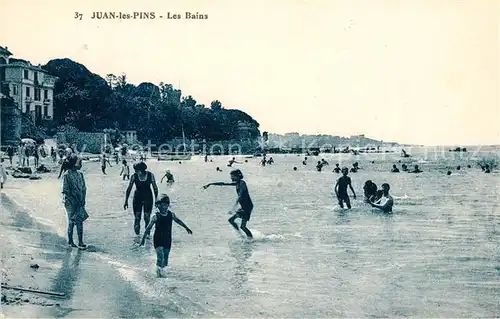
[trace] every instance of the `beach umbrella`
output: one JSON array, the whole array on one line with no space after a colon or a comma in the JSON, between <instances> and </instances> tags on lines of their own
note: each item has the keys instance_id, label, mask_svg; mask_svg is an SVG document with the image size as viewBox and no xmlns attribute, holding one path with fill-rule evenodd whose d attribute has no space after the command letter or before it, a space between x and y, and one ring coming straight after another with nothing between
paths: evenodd
<instances>
[{"instance_id":1,"label":"beach umbrella","mask_svg":"<svg viewBox=\"0 0 500 319\"><path fill-rule=\"evenodd\" d=\"M21 142L27 144L31 144L35 145L36 144L35 140L34 140L30 138L25 138L21 139Z\"/></svg>"}]
</instances>

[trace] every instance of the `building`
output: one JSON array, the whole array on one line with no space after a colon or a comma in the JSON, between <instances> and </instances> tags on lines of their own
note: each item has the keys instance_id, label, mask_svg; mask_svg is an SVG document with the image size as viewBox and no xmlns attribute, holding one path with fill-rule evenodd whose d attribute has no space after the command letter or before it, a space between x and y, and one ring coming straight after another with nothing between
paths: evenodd
<instances>
[{"instance_id":1,"label":"building","mask_svg":"<svg viewBox=\"0 0 500 319\"><path fill-rule=\"evenodd\" d=\"M365 138L365 134L360 134L362 135L352 135L351 134L350 139L363 139Z\"/></svg>"},{"instance_id":2,"label":"building","mask_svg":"<svg viewBox=\"0 0 500 319\"><path fill-rule=\"evenodd\" d=\"M16 105L23 113L29 115L36 125L40 125L42 121L53 120L54 113L53 100L53 91L57 77L50 75L39 66L34 66L28 61L20 59L12 58L12 54L7 47L4 48L0 46L0 85L3 87L8 87L9 95L13 98Z\"/></svg>"},{"instance_id":3,"label":"building","mask_svg":"<svg viewBox=\"0 0 500 319\"><path fill-rule=\"evenodd\" d=\"M121 131L125 139L125 142L129 144L133 144L137 143L137 132L134 130L128 130L126 131Z\"/></svg>"}]
</instances>

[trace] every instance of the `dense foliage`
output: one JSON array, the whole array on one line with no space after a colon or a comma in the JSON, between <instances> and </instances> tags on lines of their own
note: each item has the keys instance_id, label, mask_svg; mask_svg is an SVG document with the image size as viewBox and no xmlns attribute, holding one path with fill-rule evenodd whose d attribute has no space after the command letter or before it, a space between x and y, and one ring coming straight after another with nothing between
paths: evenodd
<instances>
[{"instance_id":1,"label":"dense foliage","mask_svg":"<svg viewBox=\"0 0 500 319\"><path fill-rule=\"evenodd\" d=\"M191 95L182 97L181 91L168 84L161 83L157 86L151 83L142 83L137 86L128 83L125 75L116 76L112 74L108 74L105 79L91 72L84 66L69 59L56 59L48 62L43 68L51 74L58 77L54 91L54 121L57 126L73 126L82 131L100 131L104 129L125 130L136 130L140 140L145 141L150 140L154 143L161 143L174 138L181 138L183 128L186 138L194 139L204 139L211 141L237 139L242 138L241 127L245 126L244 137L254 139L260 136L259 123L246 113L233 109L224 109L221 102L217 100L212 102L209 108L199 104Z\"/></svg>"}]
</instances>

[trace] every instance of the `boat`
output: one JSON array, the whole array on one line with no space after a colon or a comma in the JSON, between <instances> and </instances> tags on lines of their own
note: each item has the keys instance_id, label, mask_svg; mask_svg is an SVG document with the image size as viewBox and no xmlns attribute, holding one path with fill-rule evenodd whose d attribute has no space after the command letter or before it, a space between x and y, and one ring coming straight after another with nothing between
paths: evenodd
<instances>
[{"instance_id":1,"label":"boat","mask_svg":"<svg viewBox=\"0 0 500 319\"><path fill-rule=\"evenodd\" d=\"M159 161L175 161L186 160L190 160L192 156L192 152L152 152L152 156L158 160ZM183 147L184 150L186 150L185 136L184 131L182 126Z\"/></svg>"},{"instance_id":2,"label":"boat","mask_svg":"<svg viewBox=\"0 0 500 319\"><path fill-rule=\"evenodd\" d=\"M153 152L152 154L153 158L157 158L158 161L167 161L186 160L190 160L192 156L192 154L191 153L183 152L176 152L178 153L172 152L167 152L163 153Z\"/></svg>"}]
</instances>

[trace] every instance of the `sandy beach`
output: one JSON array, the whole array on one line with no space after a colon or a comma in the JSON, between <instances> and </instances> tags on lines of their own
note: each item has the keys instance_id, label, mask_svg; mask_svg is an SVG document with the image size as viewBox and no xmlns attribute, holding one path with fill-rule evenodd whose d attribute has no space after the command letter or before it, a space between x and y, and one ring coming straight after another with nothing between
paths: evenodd
<instances>
[{"instance_id":1,"label":"sandy beach","mask_svg":"<svg viewBox=\"0 0 500 319\"><path fill-rule=\"evenodd\" d=\"M36 221L29 212L18 205L2 192L1 197L1 232L0 236L2 243L2 285L65 294L61 297L38 293L26 292L10 289L2 289L2 313L7 318L33 318L56 317L84 318L123 317L171 317L176 315L160 309L152 310L146 302L109 266L100 262L92 256L92 247L87 251L83 251L67 248L66 239L60 236L51 228Z\"/></svg>"}]
</instances>

